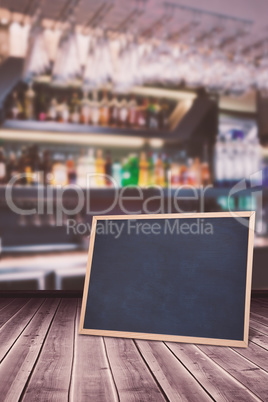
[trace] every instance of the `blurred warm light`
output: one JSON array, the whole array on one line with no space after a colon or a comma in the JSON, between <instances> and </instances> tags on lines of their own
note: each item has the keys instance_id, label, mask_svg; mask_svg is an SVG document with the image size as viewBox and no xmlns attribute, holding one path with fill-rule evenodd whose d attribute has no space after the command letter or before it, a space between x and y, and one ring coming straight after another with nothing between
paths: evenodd
<instances>
[{"instance_id":1,"label":"blurred warm light","mask_svg":"<svg viewBox=\"0 0 268 402\"><path fill-rule=\"evenodd\" d=\"M163 147L164 143L164 140L155 138L149 140L149 145L153 148L159 148Z\"/></svg>"},{"instance_id":2,"label":"blurred warm light","mask_svg":"<svg viewBox=\"0 0 268 402\"><path fill-rule=\"evenodd\" d=\"M261 146L261 151L263 159L264 158L268 158L268 147L267 146L263 146L262 148Z\"/></svg>"},{"instance_id":3,"label":"blurred warm light","mask_svg":"<svg viewBox=\"0 0 268 402\"><path fill-rule=\"evenodd\" d=\"M196 93L187 91L177 90L172 90L157 88L149 87L135 86L130 89L130 92L138 95L145 96L150 96L160 98L165 98L177 100L187 100L192 101L197 97Z\"/></svg>"},{"instance_id":4,"label":"blurred warm light","mask_svg":"<svg viewBox=\"0 0 268 402\"><path fill-rule=\"evenodd\" d=\"M84 134L76 133L66 134L68 133L61 134L54 132L46 132L17 130L1 130L1 139L11 140L16 140L31 141L43 143L49 142L50 143L67 143L77 145L89 145L117 147L139 148L145 145L145 139L141 137L133 137L118 135L108 135L96 133Z\"/></svg>"}]
</instances>

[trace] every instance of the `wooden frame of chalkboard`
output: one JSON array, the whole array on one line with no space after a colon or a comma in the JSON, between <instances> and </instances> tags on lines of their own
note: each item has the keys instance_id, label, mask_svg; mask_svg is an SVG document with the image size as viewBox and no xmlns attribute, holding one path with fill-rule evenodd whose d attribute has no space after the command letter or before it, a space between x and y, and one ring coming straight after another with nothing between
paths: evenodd
<instances>
[{"instance_id":1,"label":"wooden frame of chalkboard","mask_svg":"<svg viewBox=\"0 0 268 402\"><path fill-rule=\"evenodd\" d=\"M118 337L153 340L194 343L238 347L247 347L248 343L249 323L251 288L253 251L255 220L255 211L236 211L234 212L200 213L189 214L189 213L153 215L122 215L100 216L94 216L92 222L90 243L89 247L87 267L85 280L80 320L79 333L90 335ZM98 310L98 306L102 306L106 295L100 290L97 295L101 302L97 298L97 304L93 296L91 301L90 289L90 285L97 278L91 278L97 224L100 222L111 221L140 221L144 220L162 222L159 220L179 220L184 219L188 221L194 219L205 222L208 220L224 228L224 221L214 220L210 220L213 218L230 218L237 223L235 226L240 228L239 230L244 230L244 235L245 252L243 251L243 262L242 264L244 272L242 281L236 278L232 282L228 282L231 291L239 293L239 301L241 305L239 316L235 317L235 321L230 321L234 323L240 320L241 324L238 336L229 336L228 333L223 336L205 336L201 330L201 334L195 329L196 333L192 334L182 333L166 333L151 331L140 331L113 328L109 325L99 328L84 323L87 318L87 306L94 305L96 317L103 312ZM227 311L232 315L237 303L230 304ZM112 259L109 259L109 264L105 264L108 273L113 263ZM104 255L105 251L99 248L97 253ZM241 254L241 247L236 246L237 252ZM182 304L186 308L187 296ZM246 224L241 223L242 218L246 218ZM236 257L240 259L234 259L234 261L240 261L242 257ZM219 243L223 244L225 242L221 241L216 244L216 249ZM95 266L93 270L98 271L98 267ZM110 302L108 297L104 303ZM207 324L211 325L213 318ZM230 233L233 240L234 233ZM100 278L104 279L103 272ZM231 268L231 273L236 270ZM247 229L241 229L242 225ZM212 271L211 276L216 275ZM138 255L139 251L137 248L136 252ZM154 300L152 300L152 307L154 304ZM229 247L234 243L230 242ZM113 243L113 250L116 243ZM227 262L232 260L227 258ZM213 304L210 299L210 305ZM102 285L98 289L102 289ZM120 320L120 312L118 317ZM218 280L221 281L221 276ZM192 278L193 282L196 279Z\"/></svg>"}]
</instances>

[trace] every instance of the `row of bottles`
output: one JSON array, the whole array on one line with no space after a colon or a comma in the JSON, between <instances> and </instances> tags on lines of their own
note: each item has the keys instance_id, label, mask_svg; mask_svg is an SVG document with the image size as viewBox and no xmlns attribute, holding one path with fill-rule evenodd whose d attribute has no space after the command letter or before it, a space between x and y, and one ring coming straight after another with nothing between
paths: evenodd
<instances>
[{"instance_id":1,"label":"row of bottles","mask_svg":"<svg viewBox=\"0 0 268 402\"><path fill-rule=\"evenodd\" d=\"M51 94L43 89L35 91L31 85L21 96L15 89L12 93L7 106L7 117L11 119L24 119L44 121L56 121L64 123L77 123L86 124L116 127L142 128L155 129L164 129L168 128L168 119L170 112L170 106L167 101L154 98L149 99L145 98L139 99L134 95L117 97L114 93L109 95L107 91L102 91L101 95L95 90L90 93L85 90L81 96L79 91L68 93Z\"/></svg>"},{"instance_id":2,"label":"row of bottles","mask_svg":"<svg viewBox=\"0 0 268 402\"><path fill-rule=\"evenodd\" d=\"M35 144L27 148L23 147L17 156L13 151L6 157L4 149L0 148L0 184L6 184L18 173L22 174L20 179L16 180L16 184L25 185L35 185L39 184L50 185L57 185L76 184L82 187L118 187L136 185L141 187L154 186L164 187L168 185L175 188L184 185L201 186L210 184L211 180L209 166L205 158L201 163L199 158L192 159L186 157L186 153L182 151L172 158L163 153L149 153L141 152L140 155L132 153L121 160L113 160L110 151L106 151L105 156L100 148L95 152L92 148L86 153L82 150L77 159L72 155L67 156L62 153L56 152L52 156L50 150L45 150L41 153Z\"/></svg>"},{"instance_id":3,"label":"row of bottles","mask_svg":"<svg viewBox=\"0 0 268 402\"><path fill-rule=\"evenodd\" d=\"M242 130L228 130L227 132L219 134L215 145L214 156L214 174L215 184L220 187L229 187L245 178L253 184L261 184L260 170L262 169L262 163L261 148L257 134L257 130L255 127L246 135Z\"/></svg>"}]
</instances>

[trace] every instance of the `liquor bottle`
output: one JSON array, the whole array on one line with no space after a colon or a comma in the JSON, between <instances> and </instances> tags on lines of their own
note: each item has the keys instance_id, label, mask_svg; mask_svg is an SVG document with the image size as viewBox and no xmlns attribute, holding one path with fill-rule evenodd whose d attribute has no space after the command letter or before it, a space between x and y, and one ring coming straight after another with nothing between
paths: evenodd
<instances>
[{"instance_id":1,"label":"liquor bottle","mask_svg":"<svg viewBox=\"0 0 268 402\"><path fill-rule=\"evenodd\" d=\"M39 178L41 177L40 174L41 167L39 154L37 145L32 145L29 149L30 168L31 170L31 182L30 184L34 185L38 185L41 179Z\"/></svg>"},{"instance_id":2,"label":"liquor bottle","mask_svg":"<svg viewBox=\"0 0 268 402\"><path fill-rule=\"evenodd\" d=\"M194 168L193 170L194 162L192 158L188 158L187 161L187 184L191 186L196 186L195 175Z\"/></svg>"},{"instance_id":3,"label":"liquor bottle","mask_svg":"<svg viewBox=\"0 0 268 402\"><path fill-rule=\"evenodd\" d=\"M96 168L96 183L97 187L101 187L105 186L104 173L105 175L105 162L103 158L103 154L101 149L98 149L97 152L95 164Z\"/></svg>"},{"instance_id":4,"label":"liquor bottle","mask_svg":"<svg viewBox=\"0 0 268 402\"><path fill-rule=\"evenodd\" d=\"M122 161L122 186L124 187L129 185L130 183L130 167L129 160L128 158L124 158Z\"/></svg>"},{"instance_id":5,"label":"liquor bottle","mask_svg":"<svg viewBox=\"0 0 268 402\"><path fill-rule=\"evenodd\" d=\"M95 89L92 93L91 110L91 119L92 125L98 125L100 120L100 105L98 99L98 94L96 90Z\"/></svg>"},{"instance_id":6,"label":"liquor bottle","mask_svg":"<svg viewBox=\"0 0 268 402\"><path fill-rule=\"evenodd\" d=\"M75 184L76 182L77 177L74 160L72 155L69 155L66 162L67 172L68 180L68 184Z\"/></svg>"},{"instance_id":7,"label":"liquor bottle","mask_svg":"<svg viewBox=\"0 0 268 402\"><path fill-rule=\"evenodd\" d=\"M243 177L245 177L247 181L251 183L251 185L261 185L262 183L261 161L261 150L256 127L253 127L247 134L244 140L243 149L243 162L241 161L239 162L244 164L244 173Z\"/></svg>"},{"instance_id":8,"label":"liquor bottle","mask_svg":"<svg viewBox=\"0 0 268 402\"><path fill-rule=\"evenodd\" d=\"M15 119L20 119L22 116L23 110L22 105L18 98L18 93L15 91L13 91L12 96L10 112L11 118L17 120Z\"/></svg>"},{"instance_id":9,"label":"liquor bottle","mask_svg":"<svg viewBox=\"0 0 268 402\"><path fill-rule=\"evenodd\" d=\"M243 155L244 151L243 146L244 134L241 130L236 130L233 136L233 159L234 163L233 178L233 184L234 184L243 178L245 174L245 172L243 164Z\"/></svg>"},{"instance_id":10,"label":"liquor bottle","mask_svg":"<svg viewBox=\"0 0 268 402\"><path fill-rule=\"evenodd\" d=\"M188 183L188 172L186 160L186 155L185 151L181 151L179 155L180 171L180 184L183 185L187 185Z\"/></svg>"},{"instance_id":11,"label":"liquor bottle","mask_svg":"<svg viewBox=\"0 0 268 402\"><path fill-rule=\"evenodd\" d=\"M224 147L223 151L224 153L223 160L224 158L224 186L227 187L232 185L233 181L234 163L234 158L233 160L234 155L233 150L232 135L229 131L225 136Z\"/></svg>"},{"instance_id":12,"label":"liquor bottle","mask_svg":"<svg viewBox=\"0 0 268 402\"><path fill-rule=\"evenodd\" d=\"M162 157L163 164L165 177L165 184L167 187L170 181L170 175L171 161L167 156L166 154L163 154Z\"/></svg>"},{"instance_id":13,"label":"liquor bottle","mask_svg":"<svg viewBox=\"0 0 268 402\"><path fill-rule=\"evenodd\" d=\"M80 117L80 102L77 91L72 94L72 97L70 103L70 121L73 123L79 123Z\"/></svg>"},{"instance_id":14,"label":"liquor bottle","mask_svg":"<svg viewBox=\"0 0 268 402\"><path fill-rule=\"evenodd\" d=\"M251 178L251 182L255 183L257 185L262 185L262 172L260 171L261 167L261 151L260 142L258 136L257 136L251 140L252 144L253 154L253 173L252 171L253 176Z\"/></svg>"},{"instance_id":15,"label":"liquor bottle","mask_svg":"<svg viewBox=\"0 0 268 402\"><path fill-rule=\"evenodd\" d=\"M115 183L112 184L116 187L121 187L122 185L122 167L119 161L117 160L113 163L112 168L112 176L113 178Z\"/></svg>"},{"instance_id":16,"label":"liquor bottle","mask_svg":"<svg viewBox=\"0 0 268 402\"><path fill-rule=\"evenodd\" d=\"M171 164L171 186L172 188L176 188L180 186L181 180L181 168L180 159L176 156L173 160Z\"/></svg>"},{"instance_id":17,"label":"liquor bottle","mask_svg":"<svg viewBox=\"0 0 268 402\"><path fill-rule=\"evenodd\" d=\"M91 103L88 97L88 93L89 92L85 91L83 93L83 98L81 102L81 122L84 124L90 124L91 118L91 107L90 103Z\"/></svg>"},{"instance_id":18,"label":"liquor bottle","mask_svg":"<svg viewBox=\"0 0 268 402\"><path fill-rule=\"evenodd\" d=\"M59 121L63 123L68 123L70 116L69 108L68 106L67 99L65 98L63 98L62 102L58 105L57 109L57 113Z\"/></svg>"},{"instance_id":19,"label":"liquor bottle","mask_svg":"<svg viewBox=\"0 0 268 402\"><path fill-rule=\"evenodd\" d=\"M52 171L52 179L51 181L52 185L56 185L63 186L67 184L68 184L68 176L67 167L65 163L65 159L63 154L57 153L54 156Z\"/></svg>"},{"instance_id":20,"label":"liquor bottle","mask_svg":"<svg viewBox=\"0 0 268 402\"><path fill-rule=\"evenodd\" d=\"M85 151L82 149L81 148L79 159L78 157L77 164L77 183L80 187L85 188L86 188L87 184L87 159L85 155Z\"/></svg>"},{"instance_id":21,"label":"liquor bottle","mask_svg":"<svg viewBox=\"0 0 268 402\"><path fill-rule=\"evenodd\" d=\"M128 104L128 126L133 127L135 127L137 123L137 104L136 99L134 95L132 95Z\"/></svg>"},{"instance_id":22,"label":"liquor bottle","mask_svg":"<svg viewBox=\"0 0 268 402\"><path fill-rule=\"evenodd\" d=\"M26 119L31 120L33 120L35 116L34 105L35 93L32 87L32 84L30 84L28 89L25 93L25 113Z\"/></svg>"},{"instance_id":23,"label":"liquor bottle","mask_svg":"<svg viewBox=\"0 0 268 402\"><path fill-rule=\"evenodd\" d=\"M122 127L126 127L128 120L128 106L127 102L125 98L124 97L120 103L119 108L119 125Z\"/></svg>"},{"instance_id":24,"label":"liquor bottle","mask_svg":"<svg viewBox=\"0 0 268 402\"><path fill-rule=\"evenodd\" d=\"M158 101L153 99L153 100L150 101L147 108L147 127L150 129L158 129L158 113L160 108L159 107Z\"/></svg>"},{"instance_id":25,"label":"liquor bottle","mask_svg":"<svg viewBox=\"0 0 268 402\"><path fill-rule=\"evenodd\" d=\"M147 124L147 117L148 105L149 103L147 98L144 98L141 106L138 107L137 114L137 123L139 128L145 128Z\"/></svg>"},{"instance_id":26,"label":"liquor bottle","mask_svg":"<svg viewBox=\"0 0 268 402\"><path fill-rule=\"evenodd\" d=\"M10 152L9 159L9 160L7 163L6 169L7 173L7 182L8 182L19 173L17 159L16 161L16 156L14 152ZM16 183L17 185L17 182Z\"/></svg>"},{"instance_id":27,"label":"liquor bottle","mask_svg":"<svg viewBox=\"0 0 268 402\"><path fill-rule=\"evenodd\" d=\"M47 107L46 98L45 94L43 90L37 94L36 102L37 100L37 113L39 121L45 121L47 117Z\"/></svg>"},{"instance_id":28,"label":"liquor bottle","mask_svg":"<svg viewBox=\"0 0 268 402\"><path fill-rule=\"evenodd\" d=\"M154 160L152 152L149 153L148 162L148 184L149 186L153 186L155 183L155 177L154 164Z\"/></svg>"},{"instance_id":29,"label":"liquor bottle","mask_svg":"<svg viewBox=\"0 0 268 402\"><path fill-rule=\"evenodd\" d=\"M6 183L7 175L6 162L5 153L4 155L4 150L1 146L0 151L0 184L2 184Z\"/></svg>"},{"instance_id":30,"label":"liquor bottle","mask_svg":"<svg viewBox=\"0 0 268 402\"><path fill-rule=\"evenodd\" d=\"M163 100L160 103L159 107L158 118L158 128L163 130L168 128L169 109L169 106L167 102Z\"/></svg>"},{"instance_id":31,"label":"liquor bottle","mask_svg":"<svg viewBox=\"0 0 268 402\"><path fill-rule=\"evenodd\" d=\"M201 163L201 182L203 186L207 186L211 183L211 179L209 166L208 159L208 148L206 143L204 146L202 165Z\"/></svg>"},{"instance_id":32,"label":"liquor bottle","mask_svg":"<svg viewBox=\"0 0 268 402\"><path fill-rule=\"evenodd\" d=\"M200 187L201 185L201 167L200 160L197 156L196 158L195 156L193 164L191 168L192 173L194 182L194 184L196 187Z\"/></svg>"},{"instance_id":33,"label":"liquor bottle","mask_svg":"<svg viewBox=\"0 0 268 402\"><path fill-rule=\"evenodd\" d=\"M109 102L107 94L107 91L103 91L103 94L102 99L100 103L100 124L103 126L107 126L109 122Z\"/></svg>"},{"instance_id":34,"label":"liquor bottle","mask_svg":"<svg viewBox=\"0 0 268 402\"><path fill-rule=\"evenodd\" d=\"M145 187L148 185L149 181L148 178L149 180L148 170L149 164L146 158L146 154L145 152L141 152L139 163L139 174L138 185L141 187Z\"/></svg>"},{"instance_id":35,"label":"liquor bottle","mask_svg":"<svg viewBox=\"0 0 268 402\"><path fill-rule=\"evenodd\" d=\"M111 152L109 151L106 152L105 169L105 176L106 174L105 180L106 186L111 186L112 184L112 182L110 178L112 175L112 167Z\"/></svg>"},{"instance_id":36,"label":"liquor bottle","mask_svg":"<svg viewBox=\"0 0 268 402\"><path fill-rule=\"evenodd\" d=\"M159 154L157 159L155 163L155 184L159 186L164 187L165 185L165 173L162 159L161 158L160 154Z\"/></svg>"},{"instance_id":37,"label":"liquor bottle","mask_svg":"<svg viewBox=\"0 0 268 402\"><path fill-rule=\"evenodd\" d=\"M52 121L56 121L57 119L57 111L58 103L56 98L54 97L53 97L50 102L47 118L47 120Z\"/></svg>"},{"instance_id":38,"label":"liquor bottle","mask_svg":"<svg viewBox=\"0 0 268 402\"><path fill-rule=\"evenodd\" d=\"M129 155L129 170L130 172L129 185L134 185L134 186L138 185L139 175L139 162L138 155L135 153L133 153Z\"/></svg>"},{"instance_id":39,"label":"liquor bottle","mask_svg":"<svg viewBox=\"0 0 268 402\"><path fill-rule=\"evenodd\" d=\"M33 181L32 168L31 147L29 147L26 152L25 161L25 169L26 181L26 185L31 185Z\"/></svg>"},{"instance_id":40,"label":"liquor bottle","mask_svg":"<svg viewBox=\"0 0 268 402\"><path fill-rule=\"evenodd\" d=\"M110 100L109 111L109 125L113 127L119 125L119 103L115 94L114 94L111 101Z\"/></svg>"},{"instance_id":41,"label":"liquor bottle","mask_svg":"<svg viewBox=\"0 0 268 402\"><path fill-rule=\"evenodd\" d=\"M220 136L218 136L215 144L214 151L214 180L215 186L219 187L223 187L224 183L225 175L224 176L225 167L225 163L224 165L225 159L225 152L224 148L225 144Z\"/></svg>"},{"instance_id":42,"label":"liquor bottle","mask_svg":"<svg viewBox=\"0 0 268 402\"><path fill-rule=\"evenodd\" d=\"M51 184L52 176L52 164L50 152L49 150L44 150L43 153L43 158L41 166L41 168L43 175L43 183L44 185L48 185Z\"/></svg>"},{"instance_id":43,"label":"liquor bottle","mask_svg":"<svg viewBox=\"0 0 268 402\"><path fill-rule=\"evenodd\" d=\"M24 185L28 183L27 182L25 175L26 173L27 155L27 149L24 145L21 149L21 151L18 160L18 169L19 173L23 176L20 179L18 184Z\"/></svg>"},{"instance_id":44,"label":"liquor bottle","mask_svg":"<svg viewBox=\"0 0 268 402\"><path fill-rule=\"evenodd\" d=\"M94 155L94 149L90 148L88 151L86 158L86 165L87 183L87 187L96 187L96 175L95 177L96 169L96 163Z\"/></svg>"}]
</instances>

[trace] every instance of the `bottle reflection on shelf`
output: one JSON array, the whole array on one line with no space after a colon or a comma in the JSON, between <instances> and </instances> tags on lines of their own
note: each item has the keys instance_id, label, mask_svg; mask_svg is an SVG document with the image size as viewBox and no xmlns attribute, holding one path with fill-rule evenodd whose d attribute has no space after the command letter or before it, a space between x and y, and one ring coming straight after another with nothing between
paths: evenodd
<instances>
[{"instance_id":1,"label":"bottle reflection on shelf","mask_svg":"<svg viewBox=\"0 0 268 402\"><path fill-rule=\"evenodd\" d=\"M4 152L4 150L1 146L0 151L0 184L4 184L7 174L7 167L6 160Z\"/></svg>"},{"instance_id":2,"label":"bottle reflection on shelf","mask_svg":"<svg viewBox=\"0 0 268 402\"><path fill-rule=\"evenodd\" d=\"M75 215L75 220L77 225L83 223L84 221L82 215L82 213L80 212Z\"/></svg>"},{"instance_id":3,"label":"bottle reflection on shelf","mask_svg":"<svg viewBox=\"0 0 268 402\"><path fill-rule=\"evenodd\" d=\"M68 215L67 214L63 212L62 215L62 224L63 226L67 226L68 224Z\"/></svg>"},{"instance_id":4,"label":"bottle reflection on shelf","mask_svg":"<svg viewBox=\"0 0 268 402\"><path fill-rule=\"evenodd\" d=\"M42 220L41 222L41 217L37 211L33 216L32 220L32 224L37 227L39 227L43 225Z\"/></svg>"},{"instance_id":5,"label":"bottle reflection on shelf","mask_svg":"<svg viewBox=\"0 0 268 402\"><path fill-rule=\"evenodd\" d=\"M21 214L19 214L18 219L18 225L23 227L26 226L27 226L27 220L25 215Z\"/></svg>"},{"instance_id":6,"label":"bottle reflection on shelf","mask_svg":"<svg viewBox=\"0 0 268 402\"><path fill-rule=\"evenodd\" d=\"M49 213L51 214L47 214L47 219L48 225L52 227L56 226L56 219L54 213Z\"/></svg>"}]
</instances>

